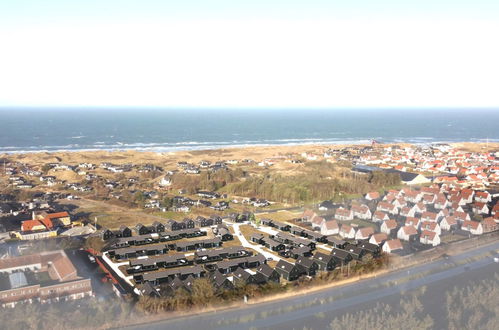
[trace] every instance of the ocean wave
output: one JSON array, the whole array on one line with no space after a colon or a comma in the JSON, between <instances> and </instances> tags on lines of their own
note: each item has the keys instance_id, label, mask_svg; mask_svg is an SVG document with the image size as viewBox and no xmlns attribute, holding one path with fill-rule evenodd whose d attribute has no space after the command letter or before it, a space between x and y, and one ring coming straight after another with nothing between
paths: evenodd
<instances>
[{"instance_id":1,"label":"ocean wave","mask_svg":"<svg viewBox=\"0 0 499 330\"><path fill-rule=\"evenodd\" d=\"M182 142L160 142L142 143L144 142L130 143L119 142L113 143L106 143L101 141L90 144L70 144L64 145L26 146L22 147L10 146L0 147L0 153L4 153L11 154L41 152L96 151L102 150L107 151L124 151L128 150L160 152L170 152L196 150L204 150L226 148L242 148L252 146L277 146L281 145L285 146L300 145L334 145L357 144L370 144L372 139L351 137L345 139L335 138L320 138L314 139L310 138L280 139L242 140L223 141L215 142L188 141ZM441 143L470 142L499 142L499 139L470 138L465 141L461 139L442 139L426 137L406 138L397 137L395 138L386 138L376 137L375 140L384 143L401 143L424 144L422 145Z\"/></svg>"}]
</instances>

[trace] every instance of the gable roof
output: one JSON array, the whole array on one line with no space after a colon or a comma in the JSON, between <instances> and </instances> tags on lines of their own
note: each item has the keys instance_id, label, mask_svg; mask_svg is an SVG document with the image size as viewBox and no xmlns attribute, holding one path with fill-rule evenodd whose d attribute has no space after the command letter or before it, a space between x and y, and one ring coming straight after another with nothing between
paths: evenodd
<instances>
[{"instance_id":1,"label":"gable roof","mask_svg":"<svg viewBox=\"0 0 499 330\"><path fill-rule=\"evenodd\" d=\"M387 244L391 251L402 249L403 249L403 246L400 240L398 239L393 239L386 241L385 245L386 244Z\"/></svg>"}]
</instances>

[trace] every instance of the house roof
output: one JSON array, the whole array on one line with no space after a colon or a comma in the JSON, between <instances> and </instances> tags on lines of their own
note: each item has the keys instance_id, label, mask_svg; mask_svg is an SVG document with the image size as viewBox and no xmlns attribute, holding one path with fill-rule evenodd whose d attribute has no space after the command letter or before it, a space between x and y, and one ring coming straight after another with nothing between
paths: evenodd
<instances>
[{"instance_id":1,"label":"house roof","mask_svg":"<svg viewBox=\"0 0 499 330\"><path fill-rule=\"evenodd\" d=\"M363 236L361 237L366 237L370 235L374 234L374 228L372 227L363 227L358 230L357 233L361 233L359 234Z\"/></svg>"},{"instance_id":2,"label":"house roof","mask_svg":"<svg viewBox=\"0 0 499 330\"><path fill-rule=\"evenodd\" d=\"M372 199L376 199L380 198L380 196L379 192L370 192L366 194L366 197Z\"/></svg>"},{"instance_id":3,"label":"house roof","mask_svg":"<svg viewBox=\"0 0 499 330\"><path fill-rule=\"evenodd\" d=\"M338 223L334 220L328 220L330 221L325 221L323 224L327 230L332 230L337 229L339 228Z\"/></svg>"},{"instance_id":4,"label":"house roof","mask_svg":"<svg viewBox=\"0 0 499 330\"><path fill-rule=\"evenodd\" d=\"M397 222L395 220L391 219L387 220L384 221L385 226L389 229L393 229L397 227Z\"/></svg>"},{"instance_id":5,"label":"house roof","mask_svg":"<svg viewBox=\"0 0 499 330\"><path fill-rule=\"evenodd\" d=\"M384 241L386 241L388 237L386 233L377 233L370 237L378 244L379 244Z\"/></svg>"},{"instance_id":6,"label":"house roof","mask_svg":"<svg viewBox=\"0 0 499 330\"><path fill-rule=\"evenodd\" d=\"M386 241L386 243L391 251L402 249L403 249L403 246L400 240L398 239L394 239Z\"/></svg>"},{"instance_id":7,"label":"house roof","mask_svg":"<svg viewBox=\"0 0 499 330\"><path fill-rule=\"evenodd\" d=\"M470 227L472 229L477 229L479 227L480 223L481 222L470 220L465 220L462 226L465 227Z\"/></svg>"},{"instance_id":8,"label":"house roof","mask_svg":"<svg viewBox=\"0 0 499 330\"><path fill-rule=\"evenodd\" d=\"M402 229L406 235L410 236L415 235L419 232L418 231L414 226L409 226L411 225L402 227Z\"/></svg>"},{"instance_id":9,"label":"house roof","mask_svg":"<svg viewBox=\"0 0 499 330\"><path fill-rule=\"evenodd\" d=\"M437 235L436 234L436 233L431 231L425 230L421 233L421 238L429 237L427 238L432 241L433 241Z\"/></svg>"},{"instance_id":10,"label":"house roof","mask_svg":"<svg viewBox=\"0 0 499 330\"><path fill-rule=\"evenodd\" d=\"M294 267L294 265L282 259L277 263L276 268L289 273L290 272L291 272Z\"/></svg>"},{"instance_id":11,"label":"house roof","mask_svg":"<svg viewBox=\"0 0 499 330\"><path fill-rule=\"evenodd\" d=\"M425 230L428 230L435 231L436 227L437 227L437 223L436 222L424 221L421 224L421 228Z\"/></svg>"},{"instance_id":12,"label":"house roof","mask_svg":"<svg viewBox=\"0 0 499 330\"><path fill-rule=\"evenodd\" d=\"M338 208L335 213L335 215L345 216L347 217L351 215L351 210L343 208Z\"/></svg>"}]
</instances>

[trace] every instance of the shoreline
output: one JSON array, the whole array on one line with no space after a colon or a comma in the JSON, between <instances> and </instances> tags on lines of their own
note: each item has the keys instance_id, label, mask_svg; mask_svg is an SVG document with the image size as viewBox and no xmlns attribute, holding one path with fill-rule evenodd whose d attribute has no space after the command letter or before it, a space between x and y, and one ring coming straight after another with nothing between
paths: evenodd
<instances>
[{"instance_id":1,"label":"shoreline","mask_svg":"<svg viewBox=\"0 0 499 330\"><path fill-rule=\"evenodd\" d=\"M371 146L371 140L359 140L347 141L343 140L336 143L332 141L319 141L307 142L285 143L232 144L205 145L189 147L190 146L166 147L126 147L98 148L66 149L47 149L2 151L0 153L0 157L4 157L20 155L41 154L78 153L84 153L88 154L95 153L150 153L164 155L186 152L207 152L225 150L235 151L268 148L281 148L285 149L294 148L312 147L323 148L343 148L348 147ZM377 142L377 146L392 146L396 145L403 146L419 146L447 144L455 148L462 148L468 146L480 146L484 149L499 149L499 141L494 140L487 142L479 140L480 141L437 141L419 142L403 141ZM4 149L15 147L3 147Z\"/></svg>"}]
</instances>

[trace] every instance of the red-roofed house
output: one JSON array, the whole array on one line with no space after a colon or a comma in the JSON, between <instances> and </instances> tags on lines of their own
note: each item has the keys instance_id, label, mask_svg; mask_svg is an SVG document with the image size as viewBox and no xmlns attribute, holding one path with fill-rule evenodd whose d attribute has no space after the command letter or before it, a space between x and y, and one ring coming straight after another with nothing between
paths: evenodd
<instances>
[{"instance_id":1,"label":"red-roofed house","mask_svg":"<svg viewBox=\"0 0 499 330\"><path fill-rule=\"evenodd\" d=\"M468 213L462 212L454 212L453 215L456 219L458 221L462 222L467 220L471 220L470 215Z\"/></svg>"},{"instance_id":2,"label":"red-roofed house","mask_svg":"<svg viewBox=\"0 0 499 330\"><path fill-rule=\"evenodd\" d=\"M396 230L397 226L397 222L395 220L391 219L384 221L383 222L380 228L380 231L389 235L393 232L392 231Z\"/></svg>"},{"instance_id":3,"label":"red-roofed house","mask_svg":"<svg viewBox=\"0 0 499 330\"><path fill-rule=\"evenodd\" d=\"M389 217L386 213L379 211L375 211L377 212L374 212L372 220L374 222L381 222L389 219Z\"/></svg>"},{"instance_id":4,"label":"red-roofed house","mask_svg":"<svg viewBox=\"0 0 499 330\"><path fill-rule=\"evenodd\" d=\"M349 239L354 239L355 235L355 229L348 225L344 224L342 225L341 226L341 230L340 228L339 234L342 238Z\"/></svg>"},{"instance_id":5,"label":"red-roofed house","mask_svg":"<svg viewBox=\"0 0 499 330\"><path fill-rule=\"evenodd\" d=\"M440 237L437 233L430 231L423 231L420 236L420 241L422 244L426 244L434 246L436 246L440 245Z\"/></svg>"},{"instance_id":6,"label":"red-roofed house","mask_svg":"<svg viewBox=\"0 0 499 330\"><path fill-rule=\"evenodd\" d=\"M351 208L354 217L358 217L357 218L366 220L371 219L372 215L370 210L368 206L366 205L353 205Z\"/></svg>"},{"instance_id":7,"label":"red-roofed house","mask_svg":"<svg viewBox=\"0 0 499 330\"><path fill-rule=\"evenodd\" d=\"M421 223L421 225L420 229L423 231L431 231L436 232L439 236L441 233L441 229L439 224L435 222L433 222L425 221Z\"/></svg>"},{"instance_id":8,"label":"red-roofed house","mask_svg":"<svg viewBox=\"0 0 499 330\"><path fill-rule=\"evenodd\" d=\"M486 203L491 202L492 199L490 193L489 193L486 191L477 191L475 194L475 201L483 203Z\"/></svg>"},{"instance_id":9,"label":"red-roofed house","mask_svg":"<svg viewBox=\"0 0 499 330\"><path fill-rule=\"evenodd\" d=\"M330 220L328 221L324 221L321 226L321 234L329 236L330 235L334 235L339 233L339 228L338 223L334 220Z\"/></svg>"},{"instance_id":10,"label":"red-roofed house","mask_svg":"<svg viewBox=\"0 0 499 330\"><path fill-rule=\"evenodd\" d=\"M467 221L464 221L461 227L462 230L467 231L474 235L482 235L483 233L483 227L481 223L477 221L469 220L470 221L466 220Z\"/></svg>"},{"instance_id":11,"label":"red-roofed house","mask_svg":"<svg viewBox=\"0 0 499 330\"><path fill-rule=\"evenodd\" d=\"M317 214L312 210L308 209L304 211L301 217L303 221L310 222Z\"/></svg>"},{"instance_id":12,"label":"red-roofed house","mask_svg":"<svg viewBox=\"0 0 499 330\"><path fill-rule=\"evenodd\" d=\"M488 214L489 212L489 211L488 207L486 203L476 202L472 205L472 209L474 213L479 214Z\"/></svg>"},{"instance_id":13,"label":"red-roofed house","mask_svg":"<svg viewBox=\"0 0 499 330\"><path fill-rule=\"evenodd\" d=\"M365 240L370 238L370 236L374 234L374 229L371 227L364 227L359 229L358 229L355 236L355 239L360 240Z\"/></svg>"},{"instance_id":14,"label":"red-roofed house","mask_svg":"<svg viewBox=\"0 0 499 330\"><path fill-rule=\"evenodd\" d=\"M335 219L342 221L348 221L353 220L353 213L351 210L343 208L341 208L341 207L337 209L335 213Z\"/></svg>"},{"instance_id":15,"label":"red-roofed house","mask_svg":"<svg viewBox=\"0 0 499 330\"><path fill-rule=\"evenodd\" d=\"M433 212L423 212L422 217L421 215L421 220L424 221L437 222L438 220L438 214Z\"/></svg>"},{"instance_id":16,"label":"red-roofed house","mask_svg":"<svg viewBox=\"0 0 499 330\"><path fill-rule=\"evenodd\" d=\"M398 214L398 210L396 206L387 202L380 202L377 207L377 211L381 211L386 213L395 214L393 215Z\"/></svg>"},{"instance_id":17,"label":"red-roofed house","mask_svg":"<svg viewBox=\"0 0 499 330\"><path fill-rule=\"evenodd\" d=\"M483 232L489 232L494 231L499 229L499 224L495 222L494 218L492 217L486 217L482 222Z\"/></svg>"},{"instance_id":18,"label":"red-roofed house","mask_svg":"<svg viewBox=\"0 0 499 330\"><path fill-rule=\"evenodd\" d=\"M387 253L392 253L395 251L404 249L403 248L403 246L400 240L398 239L394 239L386 241L382 248L383 251Z\"/></svg>"},{"instance_id":19,"label":"red-roofed house","mask_svg":"<svg viewBox=\"0 0 499 330\"><path fill-rule=\"evenodd\" d=\"M372 235L369 241L369 243L378 245L379 246L385 242L388 238L388 236L384 233L377 233L373 235Z\"/></svg>"},{"instance_id":20,"label":"red-roofed house","mask_svg":"<svg viewBox=\"0 0 499 330\"><path fill-rule=\"evenodd\" d=\"M380 196L379 192L371 192L365 195L365 199L370 201L372 200L376 200L380 198Z\"/></svg>"},{"instance_id":21,"label":"red-roofed house","mask_svg":"<svg viewBox=\"0 0 499 330\"><path fill-rule=\"evenodd\" d=\"M421 219L414 217L407 217L405 223L406 226L409 225L414 227L418 229L419 229L421 223Z\"/></svg>"},{"instance_id":22,"label":"red-roofed house","mask_svg":"<svg viewBox=\"0 0 499 330\"><path fill-rule=\"evenodd\" d=\"M443 218L440 223L441 230L445 230L448 231L452 229L457 229L458 225L458 223L455 217L456 216L447 216Z\"/></svg>"},{"instance_id":23,"label":"red-roofed house","mask_svg":"<svg viewBox=\"0 0 499 330\"><path fill-rule=\"evenodd\" d=\"M400 228L397 233L397 237L402 240L409 241L413 241L417 239L418 233L417 229L413 226L409 225L407 225Z\"/></svg>"},{"instance_id":24,"label":"red-roofed house","mask_svg":"<svg viewBox=\"0 0 499 330\"><path fill-rule=\"evenodd\" d=\"M414 208L404 207L403 207L400 212L400 215L406 217L414 217L416 212Z\"/></svg>"},{"instance_id":25,"label":"red-roofed house","mask_svg":"<svg viewBox=\"0 0 499 330\"><path fill-rule=\"evenodd\" d=\"M311 220L312 228L316 229L320 229L322 225L323 222L325 222L325 219L319 216L316 216Z\"/></svg>"}]
</instances>

